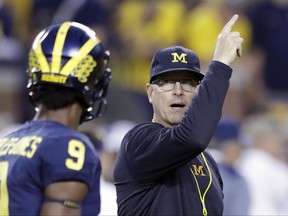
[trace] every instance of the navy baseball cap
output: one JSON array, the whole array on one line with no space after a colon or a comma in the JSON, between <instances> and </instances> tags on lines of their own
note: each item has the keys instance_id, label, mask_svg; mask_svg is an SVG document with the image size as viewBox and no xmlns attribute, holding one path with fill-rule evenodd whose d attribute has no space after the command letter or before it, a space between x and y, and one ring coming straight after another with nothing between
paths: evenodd
<instances>
[{"instance_id":1,"label":"navy baseball cap","mask_svg":"<svg viewBox=\"0 0 288 216\"><path fill-rule=\"evenodd\" d=\"M160 74L161 74L174 71L186 71L190 72L194 75L201 81L202 80L204 76L200 71L200 63L199 58L196 53L191 50L188 49L181 46L175 46L166 48L163 49L159 49L154 55L151 63L150 76L150 82L152 81L154 77Z\"/></svg>"}]
</instances>

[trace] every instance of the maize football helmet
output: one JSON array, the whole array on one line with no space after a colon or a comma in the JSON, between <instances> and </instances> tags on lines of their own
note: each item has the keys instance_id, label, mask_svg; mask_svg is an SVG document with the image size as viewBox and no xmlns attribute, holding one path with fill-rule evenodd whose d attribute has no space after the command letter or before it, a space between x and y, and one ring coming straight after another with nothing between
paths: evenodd
<instances>
[{"instance_id":1,"label":"maize football helmet","mask_svg":"<svg viewBox=\"0 0 288 216\"><path fill-rule=\"evenodd\" d=\"M28 73L29 79L27 87L29 91L30 99L33 94L33 86L46 84L53 85L58 85L78 90L83 96L85 103L85 110L82 121L87 121L102 115L107 104L106 97L109 83L111 79L111 71L108 67L110 52L105 50L100 40L92 29L82 24L75 22L64 22L62 23L49 26L38 34L35 39L30 50L29 57Z\"/></svg>"}]
</instances>

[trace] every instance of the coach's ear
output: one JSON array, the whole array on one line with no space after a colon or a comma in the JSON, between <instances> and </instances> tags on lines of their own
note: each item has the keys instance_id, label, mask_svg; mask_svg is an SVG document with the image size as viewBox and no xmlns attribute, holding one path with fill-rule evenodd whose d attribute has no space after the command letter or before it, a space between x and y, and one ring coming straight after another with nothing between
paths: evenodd
<instances>
[{"instance_id":1,"label":"coach's ear","mask_svg":"<svg viewBox=\"0 0 288 216\"><path fill-rule=\"evenodd\" d=\"M153 89L150 83L147 83L146 86L146 90L149 102L152 103L152 97Z\"/></svg>"}]
</instances>

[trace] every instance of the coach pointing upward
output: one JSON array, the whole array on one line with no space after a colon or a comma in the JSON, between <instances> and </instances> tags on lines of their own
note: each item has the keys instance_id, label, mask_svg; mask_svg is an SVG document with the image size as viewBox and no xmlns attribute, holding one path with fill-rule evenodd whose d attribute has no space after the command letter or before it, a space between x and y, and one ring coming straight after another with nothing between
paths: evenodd
<instances>
[{"instance_id":1,"label":"coach pointing upward","mask_svg":"<svg viewBox=\"0 0 288 216\"><path fill-rule=\"evenodd\" d=\"M200 73L200 65L198 56L192 50L179 46L175 46L158 50L152 59L150 75L150 81L146 86L148 98L153 107L154 113L152 122L139 124L130 130L123 139L114 173L117 194L118 212L119 216L126 215L223 215L223 183L217 165L213 159L205 150L208 145L220 118L223 104L229 85L232 70L230 66L237 54L242 55L242 45L243 40L238 32L231 32L232 28L239 16L234 15L219 35L214 54L213 60L205 76Z\"/></svg>"}]
</instances>

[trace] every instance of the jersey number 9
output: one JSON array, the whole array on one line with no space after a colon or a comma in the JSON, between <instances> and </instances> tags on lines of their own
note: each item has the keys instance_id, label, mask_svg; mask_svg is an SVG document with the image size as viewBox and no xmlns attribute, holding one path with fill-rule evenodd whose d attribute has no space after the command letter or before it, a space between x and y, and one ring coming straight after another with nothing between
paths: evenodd
<instances>
[{"instance_id":1,"label":"jersey number 9","mask_svg":"<svg viewBox=\"0 0 288 216\"><path fill-rule=\"evenodd\" d=\"M68 153L71 157L72 158L67 158L65 164L67 168L78 171L82 169L84 163L85 157L85 146L81 141L77 140L70 140L68 144Z\"/></svg>"}]
</instances>

